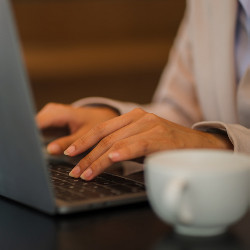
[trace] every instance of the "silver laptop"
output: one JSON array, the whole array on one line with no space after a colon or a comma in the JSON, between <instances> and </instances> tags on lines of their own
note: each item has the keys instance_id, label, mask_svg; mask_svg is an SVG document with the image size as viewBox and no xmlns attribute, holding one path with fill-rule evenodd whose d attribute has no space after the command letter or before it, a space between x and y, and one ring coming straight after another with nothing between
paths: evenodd
<instances>
[{"instance_id":1,"label":"silver laptop","mask_svg":"<svg viewBox=\"0 0 250 250\"><path fill-rule=\"evenodd\" d=\"M86 182L80 179L75 179L68 176L68 173L73 166L68 162L53 160L51 164L45 157L40 133L37 128L34 117L35 115L33 103L27 77L20 52L19 42L9 0L0 0L0 195L24 204L49 214L68 213L125 204L146 200L145 190L142 182L109 173L103 173L92 181Z\"/></svg>"}]
</instances>

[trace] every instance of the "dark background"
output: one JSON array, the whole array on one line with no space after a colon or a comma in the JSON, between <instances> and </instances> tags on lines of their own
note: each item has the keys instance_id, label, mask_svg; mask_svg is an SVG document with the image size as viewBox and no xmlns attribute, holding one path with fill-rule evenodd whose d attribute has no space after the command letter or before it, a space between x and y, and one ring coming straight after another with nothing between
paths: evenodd
<instances>
[{"instance_id":1,"label":"dark background","mask_svg":"<svg viewBox=\"0 0 250 250\"><path fill-rule=\"evenodd\" d=\"M34 92L36 103L38 109L48 102L57 102L70 103L82 97L95 96L102 96L120 100L146 103L150 101L168 57L169 50L172 44L185 8L185 0L12 0L15 14L24 51L24 55L32 88Z\"/></svg>"}]
</instances>

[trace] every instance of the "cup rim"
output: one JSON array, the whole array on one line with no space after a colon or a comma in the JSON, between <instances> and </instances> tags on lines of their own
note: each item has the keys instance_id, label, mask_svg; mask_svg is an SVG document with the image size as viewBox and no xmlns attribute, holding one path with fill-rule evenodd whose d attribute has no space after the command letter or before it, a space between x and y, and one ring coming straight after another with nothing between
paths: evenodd
<instances>
[{"instance_id":1,"label":"cup rim","mask_svg":"<svg viewBox=\"0 0 250 250\"><path fill-rule=\"evenodd\" d=\"M241 164L242 168L250 168L250 157L249 155L228 150L208 149L179 149L177 150L170 150L160 151L152 154L146 157L145 162L145 169L155 170L155 171L159 170L163 168L172 168L172 166L168 166L171 162L166 163L166 162L162 163L161 161L164 160L166 161L175 160L174 164L177 166L179 165L183 165L187 159L183 159L183 157L189 157L192 162L195 163L205 159L210 159L210 164L217 159L217 160L221 160L225 161L225 163L233 161L238 162L240 161L244 164ZM231 166L233 165L225 166L219 165L219 169L230 169L234 170L236 168ZM192 168L197 169L207 169L201 166L193 167L191 165L192 163L188 165L188 169ZM207 164L203 164L203 166L205 165Z\"/></svg>"}]
</instances>

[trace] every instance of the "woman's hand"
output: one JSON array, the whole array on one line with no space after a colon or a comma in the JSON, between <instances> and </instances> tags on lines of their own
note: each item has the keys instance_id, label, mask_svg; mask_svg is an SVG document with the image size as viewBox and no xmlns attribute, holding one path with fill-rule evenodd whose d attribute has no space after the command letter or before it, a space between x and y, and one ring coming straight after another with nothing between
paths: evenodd
<instances>
[{"instance_id":1,"label":"woman's hand","mask_svg":"<svg viewBox=\"0 0 250 250\"><path fill-rule=\"evenodd\" d=\"M172 149L195 148L213 148L230 149L232 146L228 138L220 135L211 134L184 127L139 109L134 109L133 111L118 117L100 123L83 135L70 145L64 153L70 156L75 156L85 151L96 144L95 148L75 166L70 175L76 178L80 177L86 180L91 180L115 162L132 159L147 155L157 151Z\"/></svg>"},{"instance_id":2,"label":"woman's hand","mask_svg":"<svg viewBox=\"0 0 250 250\"><path fill-rule=\"evenodd\" d=\"M100 107L74 107L70 105L67 105L55 103L48 103L37 115L36 120L39 128L44 129L50 127L68 127L70 131L70 134L55 140L49 144L48 143L47 149L49 153L54 154L62 154L65 149L78 138L88 132L92 128L98 124L104 121L108 120L117 116L117 113L112 110L112 109Z\"/></svg>"}]
</instances>

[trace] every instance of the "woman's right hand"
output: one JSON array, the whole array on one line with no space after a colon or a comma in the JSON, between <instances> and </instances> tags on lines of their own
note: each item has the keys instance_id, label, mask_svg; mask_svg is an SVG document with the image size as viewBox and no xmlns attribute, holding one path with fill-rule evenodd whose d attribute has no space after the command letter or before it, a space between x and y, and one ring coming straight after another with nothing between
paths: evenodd
<instances>
[{"instance_id":1,"label":"woman's right hand","mask_svg":"<svg viewBox=\"0 0 250 250\"><path fill-rule=\"evenodd\" d=\"M88 106L80 107L76 107L69 105L62 104L56 103L49 103L43 107L36 117L37 124L40 129L43 129L51 127L68 127L70 131L69 135L61 137L49 143L47 147L47 151L51 154L62 154L67 147L77 139L82 136L86 133L96 125L104 121L114 118L119 115L114 111L106 107L94 107Z\"/></svg>"}]
</instances>

